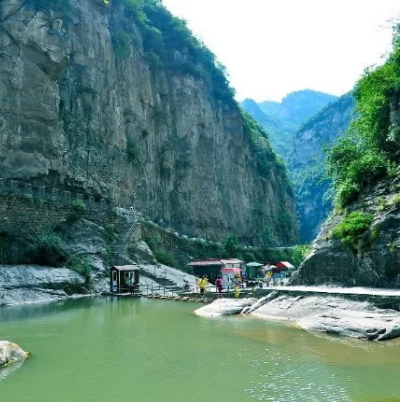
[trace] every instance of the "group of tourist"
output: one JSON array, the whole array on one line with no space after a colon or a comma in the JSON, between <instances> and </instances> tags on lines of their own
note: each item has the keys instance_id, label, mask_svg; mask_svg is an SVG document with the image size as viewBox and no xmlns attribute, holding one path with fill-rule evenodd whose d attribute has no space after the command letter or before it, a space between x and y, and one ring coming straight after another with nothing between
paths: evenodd
<instances>
[{"instance_id":1,"label":"group of tourist","mask_svg":"<svg viewBox=\"0 0 400 402\"><path fill-rule=\"evenodd\" d=\"M235 290L235 296L238 297L240 291L245 285L244 278L237 274L233 278L229 278L228 287ZM197 282L201 295L204 295L206 288L209 283L208 275L204 274ZM216 292L220 295L222 294L223 286L223 280L221 275L219 274L216 278L215 282Z\"/></svg>"}]
</instances>

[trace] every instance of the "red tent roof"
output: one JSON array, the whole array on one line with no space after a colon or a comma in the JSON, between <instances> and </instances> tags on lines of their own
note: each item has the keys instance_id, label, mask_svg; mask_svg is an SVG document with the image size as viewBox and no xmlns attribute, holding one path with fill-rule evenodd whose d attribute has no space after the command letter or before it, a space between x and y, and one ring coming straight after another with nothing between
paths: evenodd
<instances>
[{"instance_id":1,"label":"red tent roof","mask_svg":"<svg viewBox=\"0 0 400 402\"><path fill-rule=\"evenodd\" d=\"M286 261L280 261L282 262L278 262L276 265L277 268L281 268L294 269L295 267L293 265Z\"/></svg>"}]
</instances>

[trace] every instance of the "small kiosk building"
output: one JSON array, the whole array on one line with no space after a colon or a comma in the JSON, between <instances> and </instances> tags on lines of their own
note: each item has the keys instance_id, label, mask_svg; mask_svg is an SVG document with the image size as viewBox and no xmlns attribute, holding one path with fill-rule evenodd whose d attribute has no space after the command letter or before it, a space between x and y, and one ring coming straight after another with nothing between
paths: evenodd
<instances>
[{"instance_id":1,"label":"small kiosk building","mask_svg":"<svg viewBox=\"0 0 400 402\"><path fill-rule=\"evenodd\" d=\"M221 274L223 277L224 285L225 287L225 281L224 276L227 277L228 276L233 277L237 274L241 275L241 267L244 262L238 259L233 258L229 259L220 259L198 260L194 260L189 263L188 266L192 267L195 276L201 277L205 274L207 275L211 283L215 282L217 275Z\"/></svg>"},{"instance_id":2,"label":"small kiosk building","mask_svg":"<svg viewBox=\"0 0 400 402\"><path fill-rule=\"evenodd\" d=\"M259 263L255 262L251 262L246 264L246 270L247 278L252 279L257 278L258 275L261 267L263 267L263 265Z\"/></svg>"},{"instance_id":3,"label":"small kiosk building","mask_svg":"<svg viewBox=\"0 0 400 402\"><path fill-rule=\"evenodd\" d=\"M111 268L110 289L111 293L128 293L130 290L130 284L132 284L133 288L137 288L139 284L139 267L132 265L127 265L123 266L114 266Z\"/></svg>"}]
</instances>

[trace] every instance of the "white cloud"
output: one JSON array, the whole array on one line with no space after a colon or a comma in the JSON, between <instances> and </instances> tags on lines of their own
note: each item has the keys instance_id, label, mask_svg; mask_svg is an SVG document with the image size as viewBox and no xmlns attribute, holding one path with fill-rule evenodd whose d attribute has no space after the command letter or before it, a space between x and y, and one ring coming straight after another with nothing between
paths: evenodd
<instances>
[{"instance_id":1,"label":"white cloud","mask_svg":"<svg viewBox=\"0 0 400 402\"><path fill-rule=\"evenodd\" d=\"M174 14L187 20L194 33L202 39L228 69L232 84L237 89L237 98L253 97L257 100L279 100L286 94L295 90L309 88L340 95L351 89L366 67L380 62L382 55L390 49L392 32L388 20L400 16L400 2L396 0L187 0L163 0L164 5Z\"/></svg>"}]
</instances>

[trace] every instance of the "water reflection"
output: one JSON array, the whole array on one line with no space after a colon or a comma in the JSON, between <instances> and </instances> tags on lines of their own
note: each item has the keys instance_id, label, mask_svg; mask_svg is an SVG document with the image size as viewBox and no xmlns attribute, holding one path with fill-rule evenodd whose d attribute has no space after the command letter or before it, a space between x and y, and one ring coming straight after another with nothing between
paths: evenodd
<instances>
[{"instance_id":1,"label":"water reflection","mask_svg":"<svg viewBox=\"0 0 400 402\"><path fill-rule=\"evenodd\" d=\"M16 362L6 367L2 368L0 368L0 381L5 380L8 376L12 374L17 370L23 365L24 361L19 361L21 362Z\"/></svg>"},{"instance_id":2,"label":"water reflection","mask_svg":"<svg viewBox=\"0 0 400 402\"><path fill-rule=\"evenodd\" d=\"M3 308L0 308L0 322L20 321L21 320L34 319L55 316L60 317L69 312L73 313L77 310L82 310L86 309L101 301L94 298L82 298L80 299L72 299L60 301L56 301L49 303L15 306Z\"/></svg>"}]
</instances>

